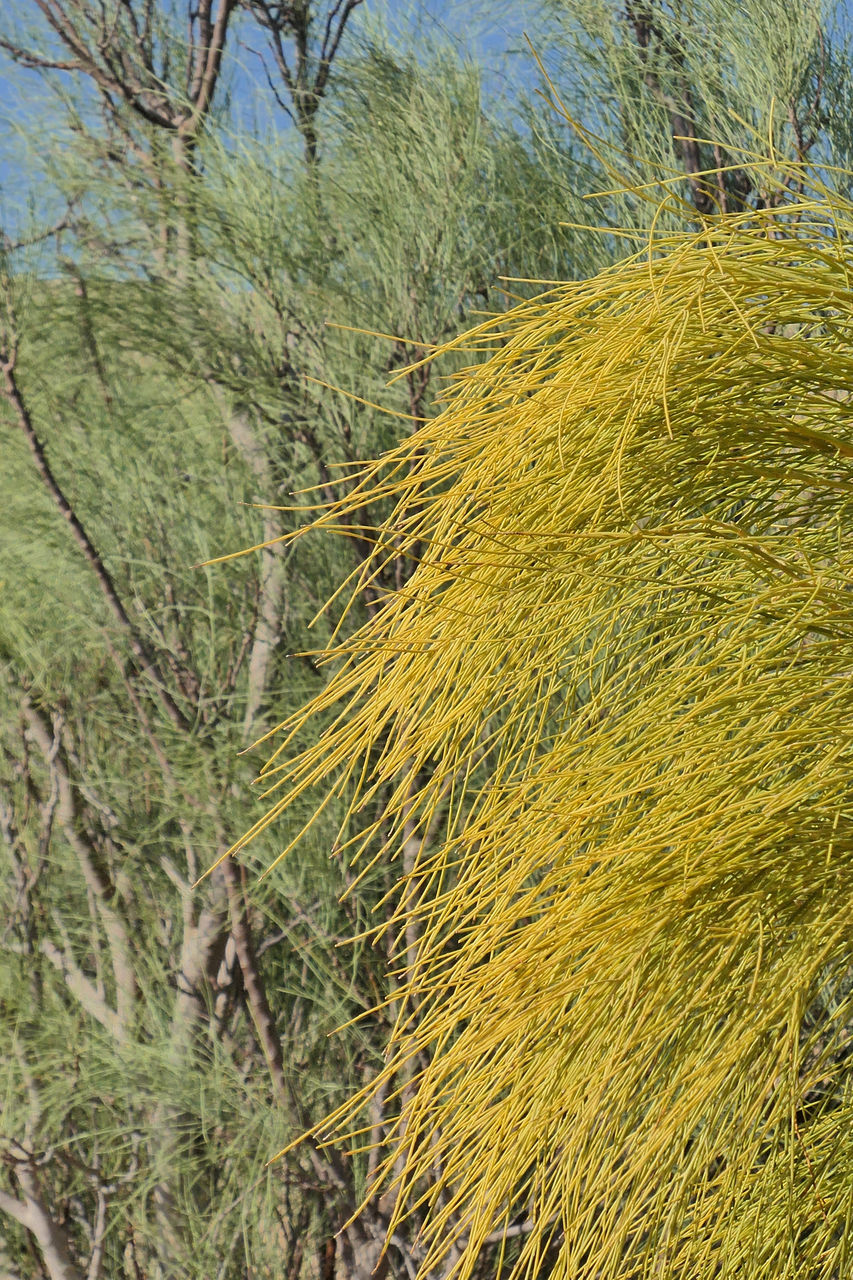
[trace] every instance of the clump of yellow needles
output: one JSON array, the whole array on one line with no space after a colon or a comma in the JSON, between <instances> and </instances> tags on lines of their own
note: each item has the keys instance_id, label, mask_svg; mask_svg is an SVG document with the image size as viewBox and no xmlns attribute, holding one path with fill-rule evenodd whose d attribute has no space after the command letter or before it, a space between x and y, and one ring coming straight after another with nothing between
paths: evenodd
<instances>
[{"instance_id":1,"label":"clump of yellow needles","mask_svg":"<svg viewBox=\"0 0 853 1280\"><path fill-rule=\"evenodd\" d=\"M398 1091L400 1115L380 1167L400 1217L428 1205L422 1274L467 1276L485 1246L493 1250L496 1277L842 1280L853 1273L853 665L853 206L823 186L759 212L710 219L697 231L654 239L637 255L585 282L560 285L484 323L453 345L475 361L452 383L441 414L362 474L354 490L314 522L331 528L372 500L397 500L377 547L417 561L408 582L337 653L342 661L324 691L289 724L264 776L280 797L259 830L320 782L363 816L382 794L381 816L357 837L373 857L420 845L402 866L397 919L417 945L402 956L404 996L384 1073ZM288 742L319 711L329 722L315 747L288 758ZM362 1097L332 1127L355 1125Z\"/></svg>"}]
</instances>

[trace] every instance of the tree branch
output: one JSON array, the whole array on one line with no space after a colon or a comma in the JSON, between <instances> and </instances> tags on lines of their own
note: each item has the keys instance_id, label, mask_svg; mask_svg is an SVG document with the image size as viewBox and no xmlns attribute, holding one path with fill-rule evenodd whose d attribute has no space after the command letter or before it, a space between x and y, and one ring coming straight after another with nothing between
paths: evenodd
<instances>
[{"instance_id":1,"label":"tree branch","mask_svg":"<svg viewBox=\"0 0 853 1280\"><path fill-rule=\"evenodd\" d=\"M25 51L16 52L14 48L9 48L10 55L27 65L81 71L90 77L104 94L115 94L150 124L160 128L174 129L177 123L163 107L164 94L160 83L148 61L143 59L139 69L134 71L127 58L119 58L113 31L111 38L103 34L96 53L89 47L80 29L93 20L88 6L72 6L78 9L77 24L56 0L34 0L48 24L76 59L71 65L35 59ZM139 75L140 69L150 84L145 84Z\"/></svg>"},{"instance_id":2,"label":"tree branch","mask_svg":"<svg viewBox=\"0 0 853 1280\"><path fill-rule=\"evenodd\" d=\"M110 574L88 533L73 509L48 462L44 446L37 434L31 415L20 390L15 371L15 352L13 348L0 353L0 370L3 376L2 393L15 412L19 426L27 442L38 473L51 499L66 521L74 538L94 573L105 601L124 634L139 672L150 680L156 697L172 724L184 733L192 727L163 683L161 673L143 638L139 635L129 617Z\"/></svg>"},{"instance_id":3,"label":"tree branch","mask_svg":"<svg viewBox=\"0 0 853 1280\"><path fill-rule=\"evenodd\" d=\"M236 0L220 0L219 11L215 22L211 27L209 22L205 24L210 30L203 51L203 69L194 84L192 93L193 111L189 119L179 125L179 129L184 135L195 134L209 111L221 67L221 62L230 18L236 6ZM209 15L209 4L206 11Z\"/></svg>"},{"instance_id":4,"label":"tree branch","mask_svg":"<svg viewBox=\"0 0 853 1280\"><path fill-rule=\"evenodd\" d=\"M94 985L79 967L66 949L60 949L51 939L42 939L39 948L40 952L62 976L68 989L84 1010L104 1027L118 1042L123 1039L123 1029L117 1014L99 994Z\"/></svg>"},{"instance_id":5,"label":"tree branch","mask_svg":"<svg viewBox=\"0 0 853 1280\"><path fill-rule=\"evenodd\" d=\"M311 74L311 45L312 7L310 0L297 4L278 5L266 0L243 0L244 6L269 33L274 58L291 99L293 110L290 114L303 138L305 158L310 170L314 170L319 155L315 119L326 90L333 62L350 17L363 0L334 0L327 12L315 68ZM288 62L283 45L282 36L292 37L295 47L295 61L293 70ZM284 105L276 93L280 105Z\"/></svg>"},{"instance_id":6,"label":"tree branch","mask_svg":"<svg viewBox=\"0 0 853 1280\"><path fill-rule=\"evenodd\" d=\"M19 1199L0 1189L0 1211L5 1213L27 1229L33 1235L39 1246L43 1261L51 1280L84 1280L83 1272L73 1262L67 1233L51 1215L41 1195L33 1168L25 1163L13 1161L14 1173L24 1197Z\"/></svg>"},{"instance_id":7,"label":"tree branch","mask_svg":"<svg viewBox=\"0 0 853 1280\"><path fill-rule=\"evenodd\" d=\"M229 902L230 924L253 1024L272 1079L275 1091L281 1101L289 1101L281 1042L275 1027L275 1021L257 963L252 935L247 918L245 897L241 871L231 857L222 864Z\"/></svg>"},{"instance_id":8,"label":"tree branch","mask_svg":"<svg viewBox=\"0 0 853 1280\"><path fill-rule=\"evenodd\" d=\"M58 799L57 816L65 837L75 854L86 884L97 903L109 946L116 991L117 1012L113 1021L112 1009L108 1020L98 1019L110 1027L122 1042L126 1039L137 995L137 988L129 937L124 922L112 906L115 889L98 864L96 852L81 836L77 827L74 789L64 752L57 742L54 749L46 719L25 693L22 705L29 732L48 764L56 784Z\"/></svg>"},{"instance_id":9,"label":"tree branch","mask_svg":"<svg viewBox=\"0 0 853 1280\"><path fill-rule=\"evenodd\" d=\"M274 542L281 534L280 516L276 510L266 509L263 514L263 541L274 545L264 546L260 552L259 594L257 620L248 661L247 696L243 727L243 737L249 739L266 691L273 657L280 640L284 585L281 564L281 547ZM255 500L263 503L270 498L273 485L269 460L263 447L254 434L245 414L229 409L220 387L211 383L232 442L261 490Z\"/></svg>"}]
</instances>

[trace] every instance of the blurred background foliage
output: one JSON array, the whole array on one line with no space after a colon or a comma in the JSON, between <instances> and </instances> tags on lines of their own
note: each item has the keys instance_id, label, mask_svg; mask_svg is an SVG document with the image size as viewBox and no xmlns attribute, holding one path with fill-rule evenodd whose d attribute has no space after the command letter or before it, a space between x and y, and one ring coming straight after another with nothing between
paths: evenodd
<instances>
[{"instance_id":1,"label":"blurred background foliage","mask_svg":"<svg viewBox=\"0 0 853 1280\"><path fill-rule=\"evenodd\" d=\"M1 19L10 148L2 165L0 473L0 1021L0 1277L23 1280L367 1278L375 1269L392 1206L380 1200L341 1232L363 1194L370 1163L304 1145L267 1169L268 1157L376 1072L395 1010L383 947L340 943L382 919L396 867L386 860L359 880L334 849L341 812L332 801L291 856L257 878L311 814L311 803L192 889L193 883L264 810L250 784L264 751L237 754L322 687L327 670L314 659L341 615L340 603L322 608L344 577L375 571L371 531L383 513L355 513L344 538L274 543L303 520L290 495L311 486L321 499L349 484L341 465L377 455L430 418L455 357L388 379L541 280L579 278L608 265L649 217L643 201L626 194L586 198L618 183L671 181L683 200L665 221L687 227L712 209L763 208L776 197L753 157L768 151L821 168L850 162L850 64L844 13L825 3L562 0L531 8L527 30L541 66L521 39L499 40L498 7L386 15L362 0L113 1L19 0ZM412 1276L420 1258L416 1216L391 1241L378 1273ZM370 612L408 579L410 557L387 562L357 608ZM201 562L265 542L247 557L199 568ZM368 1119L376 1137L389 1120L379 1096ZM482 1276L498 1264L485 1250Z\"/></svg>"}]
</instances>

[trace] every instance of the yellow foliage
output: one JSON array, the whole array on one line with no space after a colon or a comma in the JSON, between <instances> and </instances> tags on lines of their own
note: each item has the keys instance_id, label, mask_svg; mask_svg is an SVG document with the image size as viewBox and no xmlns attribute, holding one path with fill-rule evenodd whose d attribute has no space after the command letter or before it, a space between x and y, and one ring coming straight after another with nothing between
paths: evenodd
<instances>
[{"instance_id":1,"label":"yellow foliage","mask_svg":"<svg viewBox=\"0 0 853 1280\"><path fill-rule=\"evenodd\" d=\"M412 556L412 577L337 654L341 665L314 703L276 731L277 749L263 776L278 797L262 828L317 782L353 798L352 815L384 795L382 816L357 838L377 858L421 835L420 854L401 876L396 920L418 947L402 959L404 996L384 1075L398 1084L401 1114L379 1176L395 1192L395 1221L428 1204L423 1271L467 1276L485 1246L493 1250L495 1275L601 1278L838 1278L853 1275L853 1101L850 1070L853 855L852 706L853 297L850 288L852 207L824 188L769 211L716 218L697 231L663 239L591 280L558 286L483 324L457 343L476 361L450 386L442 413L360 477L356 490L313 522L332 528L369 502L394 496L398 506L379 534L378 557ZM288 745L307 718L321 712L331 721L316 747L289 758ZM330 1121L329 1133L357 1124L364 1096Z\"/></svg>"}]
</instances>

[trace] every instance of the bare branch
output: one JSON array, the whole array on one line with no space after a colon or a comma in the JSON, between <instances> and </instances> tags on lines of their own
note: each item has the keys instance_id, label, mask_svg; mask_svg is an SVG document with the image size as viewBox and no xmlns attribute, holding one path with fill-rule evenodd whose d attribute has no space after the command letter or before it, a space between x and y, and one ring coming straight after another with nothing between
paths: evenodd
<instances>
[{"instance_id":1,"label":"bare branch","mask_svg":"<svg viewBox=\"0 0 853 1280\"><path fill-rule=\"evenodd\" d=\"M113 32L112 46L105 31L93 50L85 37L86 26L92 24L92 13L88 6L72 2L68 7L55 0L34 0L47 22L75 59L69 66L44 60L33 60L31 55L7 46L12 57L26 65L49 69L66 69L81 72L89 76L103 93L116 95L151 125L172 130L177 125L164 104L164 90L149 61L145 59L133 68L126 56L122 58ZM67 8L74 10L74 19L68 14Z\"/></svg>"},{"instance_id":2,"label":"bare branch","mask_svg":"<svg viewBox=\"0 0 853 1280\"><path fill-rule=\"evenodd\" d=\"M100 1280L104 1254L104 1238L106 1230L107 1208L107 1191L99 1184L96 1188L97 1206L95 1220L92 1232L91 1251L89 1264L86 1275L86 1280Z\"/></svg>"},{"instance_id":3,"label":"bare branch","mask_svg":"<svg viewBox=\"0 0 853 1280\"><path fill-rule=\"evenodd\" d=\"M85 1011L97 1021L119 1042L124 1038L124 1029L118 1015L98 992L96 986L83 972L74 960L67 948L61 949L49 939L43 939L39 946L40 952L62 976L66 986Z\"/></svg>"},{"instance_id":4,"label":"bare branch","mask_svg":"<svg viewBox=\"0 0 853 1280\"><path fill-rule=\"evenodd\" d=\"M309 0L299 4L278 5L266 0L243 0L244 6L269 33L273 56L292 103L292 112L286 108L277 93L276 98L295 122L303 139L306 161L312 170L318 160L318 144L315 119L326 90L333 63L346 27L355 9L361 4L363 0L334 0L327 13L322 37L315 59L311 51L312 6ZM293 39L294 61L292 67L285 52L284 38Z\"/></svg>"},{"instance_id":5,"label":"bare branch","mask_svg":"<svg viewBox=\"0 0 853 1280\"><path fill-rule=\"evenodd\" d=\"M243 727L244 738L249 739L266 692L273 658L281 638L281 621L284 593L284 584L281 563L282 548L276 541L281 535L280 515L275 509L265 508L263 516L263 548L260 553L257 616L250 642L251 646L248 663L247 696ZM238 453L257 483L258 489L254 500L260 503L269 500L273 490L273 481L269 459L246 414L230 407L221 388L211 380L210 385L219 405L224 424ZM238 664L242 665L242 653L238 657ZM235 677L237 667L228 676Z\"/></svg>"},{"instance_id":6,"label":"bare branch","mask_svg":"<svg viewBox=\"0 0 853 1280\"><path fill-rule=\"evenodd\" d=\"M103 6L99 17L83 0L34 0L46 22L68 51L70 58L51 58L3 38L0 45L21 66L44 71L60 70L84 74L94 82L114 115L119 102L154 128L180 133L185 138L196 136L206 121L218 81L230 18L237 7L237 0L219 0L216 18L212 18L212 0L203 0L195 12L190 7L187 64L188 100L168 84L171 50L167 43L159 68L155 63L155 42L152 37L153 5L145 0L141 20L131 0L117 0L109 18Z\"/></svg>"},{"instance_id":7,"label":"bare branch","mask_svg":"<svg viewBox=\"0 0 853 1280\"><path fill-rule=\"evenodd\" d=\"M318 69L314 85L314 93L318 99L322 97L325 91L331 67L346 26L355 8L361 4L363 0L346 0L337 26L333 28L334 20L341 8L341 0L333 5L328 15L321 50Z\"/></svg>"},{"instance_id":8,"label":"bare branch","mask_svg":"<svg viewBox=\"0 0 853 1280\"><path fill-rule=\"evenodd\" d=\"M230 857L222 864L228 896L231 928L251 1014L259 1042L268 1066L275 1090L281 1101L289 1101L281 1042L275 1028L275 1021L256 959L254 943L247 917L244 885L240 869Z\"/></svg>"},{"instance_id":9,"label":"bare branch","mask_svg":"<svg viewBox=\"0 0 853 1280\"><path fill-rule=\"evenodd\" d=\"M641 63L645 69L643 79L656 101L667 109L670 117L673 145L680 156L691 188L694 203L698 213L707 214L715 211L716 199L706 180L699 176L703 168L694 122L689 110L689 87L683 86L688 106L688 114L684 112L671 94L664 89L657 74L649 68L649 53L654 37L663 44L671 61L679 66L683 61L680 50L664 37L653 17L653 6L648 3L628 3L626 7L626 15L633 29Z\"/></svg>"},{"instance_id":10,"label":"bare branch","mask_svg":"<svg viewBox=\"0 0 853 1280\"><path fill-rule=\"evenodd\" d=\"M26 247L31 247L59 235L71 226L70 211L48 229L31 236L12 241L7 235L2 234L3 251L8 254ZM1 48L4 42L0 41Z\"/></svg>"},{"instance_id":11,"label":"bare branch","mask_svg":"<svg viewBox=\"0 0 853 1280\"><path fill-rule=\"evenodd\" d=\"M236 0L220 0L219 9L215 22L211 25L207 16L211 10L209 2L201 6L201 10L206 19L203 25L203 43L200 51L200 72L196 77L191 90L192 113L188 120L181 122L178 130L185 135L196 133L208 114L219 75L229 21L236 7Z\"/></svg>"},{"instance_id":12,"label":"bare branch","mask_svg":"<svg viewBox=\"0 0 853 1280\"><path fill-rule=\"evenodd\" d=\"M73 1261L69 1239L65 1230L50 1213L42 1196L35 1173L30 1164L14 1160L13 1165L14 1173L22 1192L20 1199L0 1189L0 1212L5 1213L27 1229L37 1241L43 1261L51 1280L84 1280L83 1274Z\"/></svg>"},{"instance_id":13,"label":"bare branch","mask_svg":"<svg viewBox=\"0 0 853 1280\"><path fill-rule=\"evenodd\" d=\"M117 1011L114 1015L102 996L98 995L98 1005L106 1012L98 1019L123 1041L127 1036L137 995L137 988L129 936L124 922L111 904L116 891L98 864L96 852L81 835L77 827L75 796L67 761L56 735L52 743L45 717L25 694L22 706L30 735L42 753L51 771L58 798L58 817L64 835L75 854L88 889L95 899L108 941L116 991ZM48 956L54 964L56 958Z\"/></svg>"}]
</instances>

